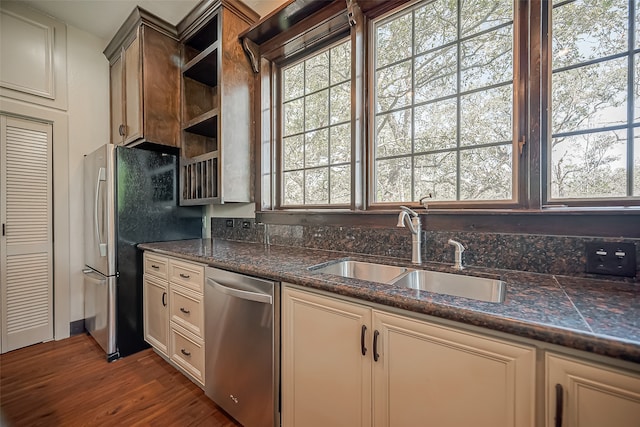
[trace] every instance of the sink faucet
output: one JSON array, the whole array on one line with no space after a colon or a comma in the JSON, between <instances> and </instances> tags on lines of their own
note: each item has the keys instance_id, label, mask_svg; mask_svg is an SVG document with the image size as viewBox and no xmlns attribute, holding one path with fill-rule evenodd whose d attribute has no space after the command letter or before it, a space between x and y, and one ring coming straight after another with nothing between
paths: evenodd
<instances>
[{"instance_id":1,"label":"sink faucet","mask_svg":"<svg viewBox=\"0 0 640 427\"><path fill-rule=\"evenodd\" d=\"M449 238L448 243L449 244L455 246L454 263L453 269L460 270L464 269L463 262L463 252L465 251L465 247L459 242L455 240Z\"/></svg>"},{"instance_id":2,"label":"sink faucet","mask_svg":"<svg viewBox=\"0 0 640 427\"><path fill-rule=\"evenodd\" d=\"M412 235L412 263L417 264L421 264L421 237L422 233L421 226L421 222L418 214L414 211L404 206L400 206L401 210L398 217L397 227L403 227L407 226L409 228Z\"/></svg>"}]
</instances>

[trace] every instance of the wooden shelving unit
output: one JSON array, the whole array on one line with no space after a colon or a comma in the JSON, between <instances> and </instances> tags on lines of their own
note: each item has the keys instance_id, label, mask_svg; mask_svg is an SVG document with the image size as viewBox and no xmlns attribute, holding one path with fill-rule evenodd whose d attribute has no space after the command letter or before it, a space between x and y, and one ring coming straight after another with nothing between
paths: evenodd
<instances>
[{"instance_id":1,"label":"wooden shelving unit","mask_svg":"<svg viewBox=\"0 0 640 427\"><path fill-rule=\"evenodd\" d=\"M182 46L182 153L180 162L181 178L181 204L186 205L252 201L253 179L251 157L253 142L252 116L253 110L253 75L243 53L238 34L258 19L258 15L240 1L224 0L202 2L177 26Z\"/></svg>"}]
</instances>

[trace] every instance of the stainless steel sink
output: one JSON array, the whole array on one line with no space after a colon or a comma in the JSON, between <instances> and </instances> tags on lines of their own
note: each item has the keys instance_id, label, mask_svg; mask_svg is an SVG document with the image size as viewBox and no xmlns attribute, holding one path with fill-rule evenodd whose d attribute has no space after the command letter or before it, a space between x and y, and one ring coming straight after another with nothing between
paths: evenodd
<instances>
[{"instance_id":1,"label":"stainless steel sink","mask_svg":"<svg viewBox=\"0 0 640 427\"><path fill-rule=\"evenodd\" d=\"M310 270L322 273L398 286L413 289L491 302L504 302L506 290L506 284L500 280L457 274L424 270L418 270L404 267L348 260L340 260L330 263L309 267Z\"/></svg>"},{"instance_id":2,"label":"stainless steel sink","mask_svg":"<svg viewBox=\"0 0 640 427\"><path fill-rule=\"evenodd\" d=\"M388 265L348 260L343 260L323 266L309 268L317 272L370 281L383 283L387 283L409 270L408 268Z\"/></svg>"},{"instance_id":3,"label":"stainless steel sink","mask_svg":"<svg viewBox=\"0 0 640 427\"><path fill-rule=\"evenodd\" d=\"M468 298L490 302L504 302L506 288L505 284L500 280L440 272L421 270L413 270L391 281L392 284L408 288L443 294Z\"/></svg>"}]
</instances>

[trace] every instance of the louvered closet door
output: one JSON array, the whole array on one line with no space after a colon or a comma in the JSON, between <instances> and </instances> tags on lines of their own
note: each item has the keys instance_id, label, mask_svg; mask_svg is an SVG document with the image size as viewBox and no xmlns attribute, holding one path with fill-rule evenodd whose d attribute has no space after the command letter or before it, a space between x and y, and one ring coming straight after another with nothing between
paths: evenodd
<instances>
[{"instance_id":1,"label":"louvered closet door","mask_svg":"<svg viewBox=\"0 0 640 427\"><path fill-rule=\"evenodd\" d=\"M4 227L0 244L0 285L1 307L0 319L2 332L0 347L2 353L53 338L52 269L52 197L51 186L52 132L51 125L38 122L4 116L0 116L1 130L0 159L0 216Z\"/></svg>"}]
</instances>

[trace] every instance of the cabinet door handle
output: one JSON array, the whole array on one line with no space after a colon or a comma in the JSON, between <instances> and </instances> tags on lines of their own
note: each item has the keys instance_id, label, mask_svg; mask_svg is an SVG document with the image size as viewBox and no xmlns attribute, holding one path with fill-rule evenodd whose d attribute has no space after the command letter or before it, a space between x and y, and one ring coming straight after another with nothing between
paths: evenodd
<instances>
[{"instance_id":1,"label":"cabinet door handle","mask_svg":"<svg viewBox=\"0 0 640 427\"><path fill-rule=\"evenodd\" d=\"M376 361L377 362L379 358L378 347L377 349L378 343L378 341L379 331L377 330L374 331L373 346L373 353L374 361Z\"/></svg>"},{"instance_id":2,"label":"cabinet door handle","mask_svg":"<svg viewBox=\"0 0 640 427\"><path fill-rule=\"evenodd\" d=\"M180 311L185 314L189 314L190 312L190 310L186 309L182 307L181 306Z\"/></svg>"},{"instance_id":3,"label":"cabinet door handle","mask_svg":"<svg viewBox=\"0 0 640 427\"><path fill-rule=\"evenodd\" d=\"M166 299L167 293L165 292L163 292L162 297L162 302L163 306L167 307Z\"/></svg>"},{"instance_id":4,"label":"cabinet door handle","mask_svg":"<svg viewBox=\"0 0 640 427\"><path fill-rule=\"evenodd\" d=\"M563 390L563 386L560 384L556 384L555 388L556 392L556 405L555 418L555 422L554 427L562 427L563 413L563 396L564 398Z\"/></svg>"},{"instance_id":5,"label":"cabinet door handle","mask_svg":"<svg viewBox=\"0 0 640 427\"><path fill-rule=\"evenodd\" d=\"M367 327L364 325L362 325L361 332L361 352L363 356L366 355L367 349L365 345L365 338Z\"/></svg>"},{"instance_id":6,"label":"cabinet door handle","mask_svg":"<svg viewBox=\"0 0 640 427\"><path fill-rule=\"evenodd\" d=\"M188 279L190 278L190 275L185 274L181 273L179 275L181 278Z\"/></svg>"},{"instance_id":7,"label":"cabinet door handle","mask_svg":"<svg viewBox=\"0 0 640 427\"><path fill-rule=\"evenodd\" d=\"M120 136L124 136L125 134L125 128L123 124L122 123L119 127L119 134Z\"/></svg>"},{"instance_id":8,"label":"cabinet door handle","mask_svg":"<svg viewBox=\"0 0 640 427\"><path fill-rule=\"evenodd\" d=\"M190 356L192 354L184 349L181 349L181 353L186 356Z\"/></svg>"}]
</instances>

